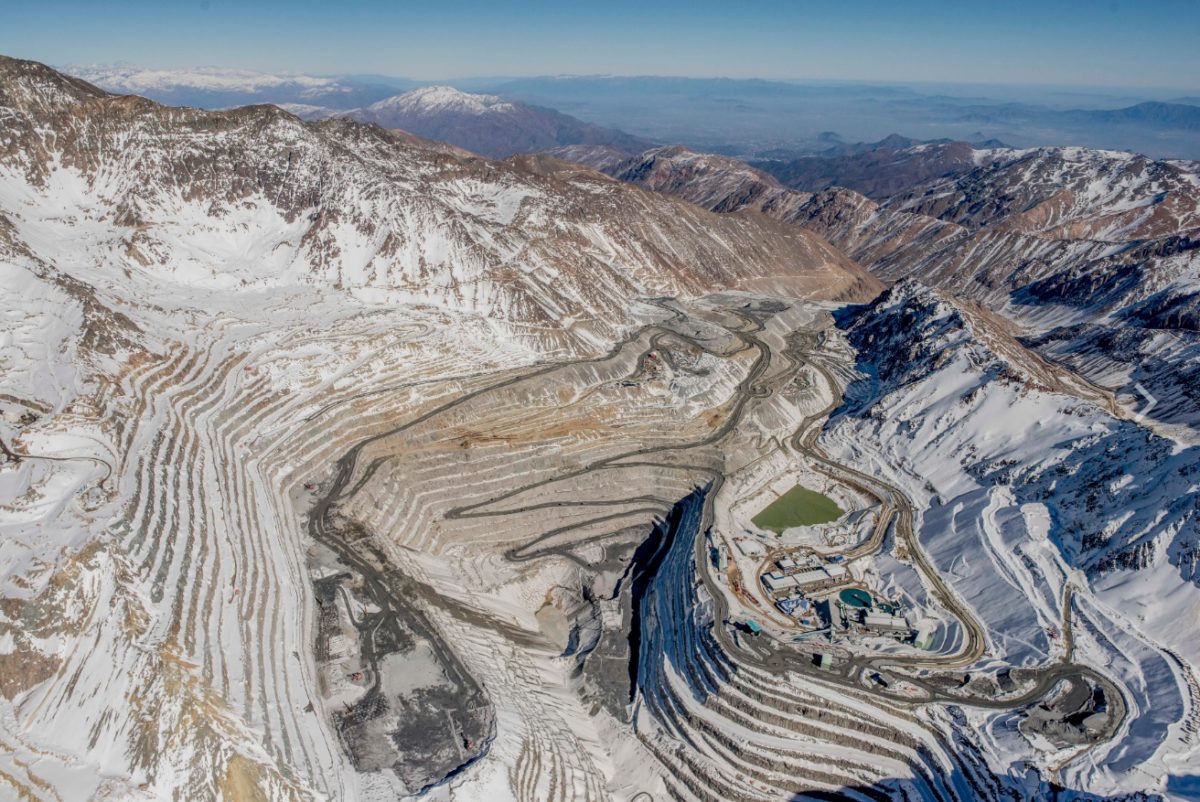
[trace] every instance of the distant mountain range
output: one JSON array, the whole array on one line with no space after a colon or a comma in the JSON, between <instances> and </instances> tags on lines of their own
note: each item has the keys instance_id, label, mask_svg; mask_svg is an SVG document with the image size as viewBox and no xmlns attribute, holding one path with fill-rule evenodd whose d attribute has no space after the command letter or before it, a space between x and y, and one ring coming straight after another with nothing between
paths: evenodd
<instances>
[{"instance_id":1,"label":"distant mountain range","mask_svg":"<svg viewBox=\"0 0 1200 802\"><path fill-rule=\"evenodd\" d=\"M69 67L68 72L111 92L140 95L162 103L214 109L271 102L307 120L347 117L455 145L481 155L497 158L579 144L606 145L633 153L654 146L654 141L583 121L552 109L522 103L489 94L470 94L448 86L424 86L406 79L390 79L379 76L319 77L287 73L275 74L220 68L201 68L177 71L153 70L128 67Z\"/></svg>"},{"instance_id":2,"label":"distant mountain range","mask_svg":"<svg viewBox=\"0 0 1200 802\"><path fill-rule=\"evenodd\" d=\"M812 191L818 191L834 186L849 188L875 199L881 199L925 181L961 171L977 165L977 152L986 147L1003 147L1003 143L991 142L974 144L944 140L926 143L898 135L892 135L877 142L836 146L813 156L782 160L776 159L751 161L752 166L774 176L787 186Z\"/></svg>"},{"instance_id":3,"label":"distant mountain range","mask_svg":"<svg viewBox=\"0 0 1200 802\"><path fill-rule=\"evenodd\" d=\"M472 84L474 88L553 107L585 119L599 120L650 138L683 144L696 149L743 157L811 155L829 147L832 132L847 140L871 142L896 130L920 140L950 139L971 142L994 139L1016 146L1071 146L1131 150L1157 157L1200 158L1200 140L1195 131L1195 107L1187 98L1159 92L1132 99L1130 95L1080 91L1066 94L1030 87L1024 90L971 86L938 88L935 93L897 85L861 84L814 84L751 80L585 76L577 77L527 78Z\"/></svg>"},{"instance_id":4,"label":"distant mountain range","mask_svg":"<svg viewBox=\"0 0 1200 802\"><path fill-rule=\"evenodd\" d=\"M524 122L498 136L497 149L480 148L490 155L535 148L552 134L556 142L544 147L620 141L579 131L585 124L619 130L644 141L677 143L701 150L748 158L792 158L817 154L842 141L876 142L896 130L916 140L999 141L1019 147L1080 145L1094 148L1131 150L1165 158L1200 158L1195 96L1158 93L1141 96L1080 91L1065 95L1032 87L1025 90L940 87L936 93L893 84L831 83L824 84L745 79L710 79L648 76L554 76L521 78L464 78L447 82L460 91L494 96L538 110L547 119ZM365 110L383 100L431 83L379 75L309 76L211 68L170 71L121 66L67 67L66 71L113 92L139 94L163 103L213 109L258 103L291 104L306 112ZM414 133L435 135L434 126Z\"/></svg>"},{"instance_id":5,"label":"distant mountain range","mask_svg":"<svg viewBox=\"0 0 1200 802\"><path fill-rule=\"evenodd\" d=\"M308 105L284 105L287 109L306 119L346 117L362 122L374 123L389 129L399 129L427 138L443 141L488 157L501 158L516 154L537 152L570 145L600 145L631 152L647 149L653 142L620 131L585 122L554 110L507 100L495 95L465 93L448 86L422 87L387 98L361 108L344 110Z\"/></svg>"},{"instance_id":6,"label":"distant mountain range","mask_svg":"<svg viewBox=\"0 0 1200 802\"><path fill-rule=\"evenodd\" d=\"M66 72L112 92L139 95L162 103L212 109L260 103L294 103L341 108L350 108L368 104L418 85L404 79L369 80L311 76L291 73L269 73L214 67L204 67L182 70L157 70L126 66L80 65L63 68Z\"/></svg>"},{"instance_id":7,"label":"distant mountain range","mask_svg":"<svg viewBox=\"0 0 1200 802\"><path fill-rule=\"evenodd\" d=\"M1157 130L1184 130L1195 131L1200 130L1200 106L1179 103L1145 102L1130 107L1111 110L1077 110L1060 113L1060 118L1081 125L1147 125Z\"/></svg>"},{"instance_id":8,"label":"distant mountain range","mask_svg":"<svg viewBox=\"0 0 1200 802\"><path fill-rule=\"evenodd\" d=\"M1149 101L1114 109L1085 109L1053 110L1025 104L1006 104L1002 106L975 105L963 110L962 119L973 123L1014 125L1025 124L1050 127L1056 130L1078 131L1078 142L1106 135L1117 136L1127 128L1131 134L1155 132L1194 132L1200 130L1200 106L1185 103Z\"/></svg>"}]
</instances>

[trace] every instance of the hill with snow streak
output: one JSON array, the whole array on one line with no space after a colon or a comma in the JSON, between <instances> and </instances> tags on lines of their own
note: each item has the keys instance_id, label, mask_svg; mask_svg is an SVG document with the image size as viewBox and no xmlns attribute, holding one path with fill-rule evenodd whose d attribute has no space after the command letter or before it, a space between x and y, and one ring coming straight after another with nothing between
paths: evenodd
<instances>
[{"instance_id":1,"label":"hill with snow streak","mask_svg":"<svg viewBox=\"0 0 1200 802\"><path fill-rule=\"evenodd\" d=\"M1200 166L1193 162L1155 160L1133 154L1077 148L973 149L942 176L931 179L918 170L908 186L891 186L886 198L878 201L836 186L813 192L793 189L735 159L672 148L655 149L623 160L602 149L575 148L562 151L563 157L590 164L618 178L724 212L750 209L820 234L886 282L910 277L979 301L1015 322L1030 344L1100 384L1118 389L1129 403L1143 409L1148 402L1137 385L1147 388L1158 402L1150 414L1172 434L1196 442L1200 424L1200 346L1194 319L1200 280ZM919 145L899 151L888 149L889 159L917 161L951 146Z\"/></svg>"},{"instance_id":2,"label":"hill with snow streak","mask_svg":"<svg viewBox=\"0 0 1200 802\"><path fill-rule=\"evenodd\" d=\"M155 272L192 286L216 289L269 287L295 283L343 288L365 298L420 303L476 312L527 329L558 321L566 335L592 339L625 317L626 300L633 294L683 294L721 287L782 286L832 297L869 297L878 284L819 237L748 218L716 217L577 169L549 175L431 150L407 137L339 119L309 125L271 106L216 112L168 108L134 97L113 96L29 62L0 62L0 101L6 109L0 182L13 232L47 261L68 260L84 246L90 265Z\"/></svg>"},{"instance_id":3,"label":"hill with snow streak","mask_svg":"<svg viewBox=\"0 0 1200 802\"><path fill-rule=\"evenodd\" d=\"M993 654L1037 662L1050 659L1046 627L1057 627L1067 587L1074 588L1075 650L1119 681L1134 713L1125 733L1091 760L1096 772L1087 787L1100 792L1169 790L1185 779L1198 754L1196 669L1200 662L1192 625L1200 606L1200 449L1181 447L1111 413L1106 398L1079 387L1075 378L1022 348L996 319L978 308L957 304L942 292L904 281L869 306L846 313L840 323L858 354L860 379L849 386L844 407L832 420L821 441L829 451L865 464L904 489L920 506L921 540L941 573L986 624ZM997 767L1017 764L1028 756L1006 730L1006 715L972 716ZM1074 782L1088 768L1074 767Z\"/></svg>"}]
</instances>

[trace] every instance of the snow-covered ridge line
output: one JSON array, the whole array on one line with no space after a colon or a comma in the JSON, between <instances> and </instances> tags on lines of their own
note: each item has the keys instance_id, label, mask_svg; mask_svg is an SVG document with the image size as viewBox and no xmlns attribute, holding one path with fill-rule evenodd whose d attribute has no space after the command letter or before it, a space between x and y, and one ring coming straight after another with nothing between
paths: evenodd
<instances>
[{"instance_id":1,"label":"snow-covered ridge line","mask_svg":"<svg viewBox=\"0 0 1200 802\"><path fill-rule=\"evenodd\" d=\"M748 281L792 283L801 294L847 280L828 294L868 294L875 282L820 239L799 232L780 236L757 221L721 219L578 171L558 177L419 147L410 138L339 119L309 126L269 106L214 112L168 108L138 99L107 96L37 65L6 60L0 102L16 115L0 136L12 150L0 166L9 196L22 198L9 216L23 237L61 251L66 230L89 226L94 259L139 270L165 271L186 284L208 287L265 287L296 283L340 286L376 299L435 304L480 313L524 327L571 319L562 335L595 342L600 330L624 318L628 293L681 294ZM613 217L651 224L610 227ZM38 209L57 209L39 220Z\"/></svg>"},{"instance_id":2,"label":"snow-covered ridge line","mask_svg":"<svg viewBox=\"0 0 1200 802\"><path fill-rule=\"evenodd\" d=\"M840 322L857 351L862 377L847 389L847 405L833 418L821 442L830 453L871 466L907 492L920 506L921 540L940 571L987 625L994 648L1013 656L1030 649L1045 655L1045 617L1032 600L1055 598L1062 582L1073 585L1081 630L1074 647L1126 689L1133 714L1126 734L1091 758L1106 771L1091 778L1092 791L1157 791L1134 766L1157 766L1160 777L1200 755L1194 729L1200 702L1193 689L1200 656L1190 624L1200 606L1200 449L1182 447L1134 423L1114 417L1099 399L1083 400L1071 388L1031 381L1020 360L998 351L988 325L939 292L905 281L865 308L844 316ZM991 759L1001 766L1014 759L1013 742L1000 737L990 743ZM980 727L989 718L972 713Z\"/></svg>"},{"instance_id":3,"label":"snow-covered ridge line","mask_svg":"<svg viewBox=\"0 0 1200 802\"><path fill-rule=\"evenodd\" d=\"M1200 163L1176 160L1157 160L1130 153L1079 148L981 149L961 142L872 150L830 168L845 171L832 177L818 172L806 178L836 185L815 191L781 181L731 158L670 147L626 157L609 149L579 146L558 151L563 157L591 165L615 177L722 212L750 209L820 234L885 281L912 278L974 300L1014 322L1025 341L1099 385L1116 389L1127 408L1144 407L1143 386L1159 401L1150 413L1164 433L1194 444L1200 435L1200 340L1186 310L1200 287ZM876 194L875 199L837 185L839 178Z\"/></svg>"},{"instance_id":4,"label":"snow-covered ridge line","mask_svg":"<svg viewBox=\"0 0 1200 802\"><path fill-rule=\"evenodd\" d=\"M141 93L151 90L193 89L252 92L292 85L304 88L331 88L337 85L336 79L316 77L297 73L267 73L243 69L220 67L199 67L187 69L157 69L118 65L65 65L61 70L114 92L129 93Z\"/></svg>"}]
</instances>

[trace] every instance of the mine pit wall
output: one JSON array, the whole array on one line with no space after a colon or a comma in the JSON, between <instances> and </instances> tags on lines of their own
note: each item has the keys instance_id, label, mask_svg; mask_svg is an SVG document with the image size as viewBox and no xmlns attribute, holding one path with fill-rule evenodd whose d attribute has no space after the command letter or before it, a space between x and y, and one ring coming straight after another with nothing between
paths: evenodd
<instances>
[{"instance_id":1,"label":"mine pit wall","mask_svg":"<svg viewBox=\"0 0 1200 802\"><path fill-rule=\"evenodd\" d=\"M771 799L781 792L798 799L841 799L902 800L916 798L953 802L980 799L1021 798L993 774L961 728L923 726L913 714L863 710L861 695L852 693L843 698L823 686L797 686L784 675L776 678L750 666L739 666L714 635L715 605L696 573L697 548L713 488L711 484L681 498L636 551L627 576L632 616L628 632L630 676L635 679L630 724L663 765L666 785L685 799L757 801L761 796L737 778L748 774L773 789ZM779 735L744 743L741 735L763 727ZM813 743L837 744L845 750L844 758L834 758ZM779 747L778 736L794 740L792 749ZM879 772L877 779L862 784L864 777Z\"/></svg>"},{"instance_id":2,"label":"mine pit wall","mask_svg":"<svg viewBox=\"0 0 1200 802\"><path fill-rule=\"evenodd\" d=\"M670 683L665 674L668 663L679 676L687 680L692 695L699 705L716 692L734 668L712 636L712 600L700 597L693 567L695 541L699 537L710 485L696 490L675 504L665 520L657 526L652 541L657 541L657 549L631 582L633 618L630 631L631 677L636 672L634 725L636 729L639 709L643 708L670 729L678 707L671 697Z\"/></svg>"}]
</instances>

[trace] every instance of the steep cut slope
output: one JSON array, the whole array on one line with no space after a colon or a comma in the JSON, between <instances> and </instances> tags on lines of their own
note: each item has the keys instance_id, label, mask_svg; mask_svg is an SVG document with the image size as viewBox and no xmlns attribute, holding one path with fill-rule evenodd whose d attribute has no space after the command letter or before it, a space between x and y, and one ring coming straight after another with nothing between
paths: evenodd
<instances>
[{"instance_id":1,"label":"steep cut slope","mask_svg":"<svg viewBox=\"0 0 1200 802\"><path fill-rule=\"evenodd\" d=\"M1059 393L1066 399L1083 399L1100 408L1094 412L1080 406L1075 417L1085 418L1071 433L1039 434L1030 443L1013 448L1018 434L994 420L988 422L1000 439L993 447L998 453L976 453L969 456L968 472L982 482L1011 484L1022 500L1054 503L1051 512L1059 537L1073 563L1097 573L1118 567L1144 568L1161 559L1174 564L1186 581L1200 581L1196 560L1200 553L1200 498L1192 484L1200 471L1200 448L1177 449L1171 441L1148 432L1130 421L1103 419L1102 410L1111 400L1100 394L1092 395L1066 372L1038 360L990 318L910 281L894 286L871 306L845 318L850 343L857 349L860 360L870 365L872 378L861 386L849 411L863 415L886 394L933 384L932 373L967 370L978 384L961 395L992 404L1001 393L1011 393L1014 409L1041 399L1044 394ZM930 422L940 433L956 430L956 436L971 438L970 428L952 417ZM1021 448L1036 449L1040 441L1062 451L1034 462L1034 456L1022 454ZM1064 409L1042 421L1070 420ZM896 425L908 416L888 416L889 425ZM956 414L972 414L968 402Z\"/></svg>"},{"instance_id":2,"label":"steep cut slope","mask_svg":"<svg viewBox=\"0 0 1200 802\"><path fill-rule=\"evenodd\" d=\"M1044 602L1073 604L1073 648L1083 661L1101 667L1123 685L1131 715L1126 734L1090 756L1103 775L1092 777L1091 790L1163 790L1177 786L1171 775L1193 762L1200 746L1194 729L1199 706L1195 671L1200 659L1191 625L1200 603L1200 449L1182 447L1106 410L1106 400L1072 387L1072 377L1021 348L995 319L914 282L902 282L867 307L844 314L839 322L858 353L860 379L847 389L846 402L820 440L830 452L862 464L903 488L919 507L921 543L950 585L984 620L997 653L1022 654L1058 630L1058 623L1037 610ZM984 745L997 763L1011 760L1015 741L1005 731L1004 717L973 715ZM1076 782L1088 769L1078 764L1062 776Z\"/></svg>"}]
</instances>

